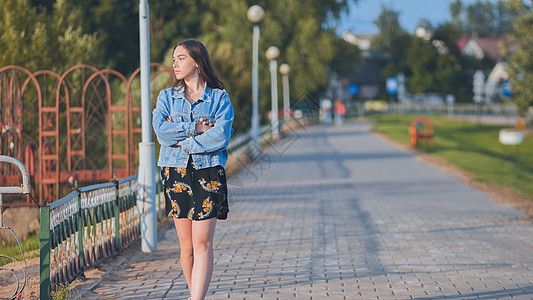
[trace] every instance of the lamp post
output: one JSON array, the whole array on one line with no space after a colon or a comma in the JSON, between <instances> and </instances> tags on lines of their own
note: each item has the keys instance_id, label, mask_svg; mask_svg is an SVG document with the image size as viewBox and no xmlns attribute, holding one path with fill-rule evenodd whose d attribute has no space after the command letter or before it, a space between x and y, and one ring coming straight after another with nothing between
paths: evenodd
<instances>
[{"instance_id":1,"label":"lamp post","mask_svg":"<svg viewBox=\"0 0 533 300\"><path fill-rule=\"evenodd\" d=\"M271 128L272 139L275 140L278 138L279 134L278 108L277 79L277 63L276 59L279 55L279 50L276 46L272 46L267 49L266 54L266 58L270 61L271 83L271 95L272 99L271 118L271 124L272 130Z\"/></svg>"},{"instance_id":2,"label":"lamp post","mask_svg":"<svg viewBox=\"0 0 533 300\"><path fill-rule=\"evenodd\" d=\"M259 127L258 104L258 45L260 33L259 27L259 23L263 17L264 13L263 9L257 5L253 5L248 9L247 14L248 19L253 23L253 42L252 48L253 52L252 59L252 111L251 130L251 134L253 142L253 150L252 155L254 158L258 156L259 152Z\"/></svg>"},{"instance_id":3,"label":"lamp post","mask_svg":"<svg viewBox=\"0 0 533 300\"><path fill-rule=\"evenodd\" d=\"M289 84L289 80L288 75L290 71L290 68L288 64L285 63L280 66L279 70L282 75L283 93L284 118L284 121L289 121L290 119L290 101Z\"/></svg>"},{"instance_id":4,"label":"lamp post","mask_svg":"<svg viewBox=\"0 0 533 300\"><path fill-rule=\"evenodd\" d=\"M149 21L149 11L148 0L140 0L139 5L140 48L141 97L142 123L142 141L139 145L139 158L138 181L139 189L138 193L137 206L140 211L141 219L141 248L142 252L149 253L157 250L157 225L156 207L155 158L155 145L151 139L151 123L150 84Z\"/></svg>"}]
</instances>

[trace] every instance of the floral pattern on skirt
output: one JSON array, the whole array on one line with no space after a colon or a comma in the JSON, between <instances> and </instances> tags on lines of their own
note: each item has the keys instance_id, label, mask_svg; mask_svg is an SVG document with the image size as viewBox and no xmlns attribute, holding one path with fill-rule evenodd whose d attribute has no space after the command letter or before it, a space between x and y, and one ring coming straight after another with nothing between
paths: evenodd
<instances>
[{"instance_id":1,"label":"floral pattern on skirt","mask_svg":"<svg viewBox=\"0 0 533 300\"><path fill-rule=\"evenodd\" d=\"M229 211L227 199L226 174L223 166L218 166L196 170L192 166L192 160L190 157L187 168L166 167L162 167L161 174L166 205L166 213L167 217L182 218L187 218L193 220L202 220L216 217L219 219L227 219L227 215Z\"/></svg>"}]
</instances>

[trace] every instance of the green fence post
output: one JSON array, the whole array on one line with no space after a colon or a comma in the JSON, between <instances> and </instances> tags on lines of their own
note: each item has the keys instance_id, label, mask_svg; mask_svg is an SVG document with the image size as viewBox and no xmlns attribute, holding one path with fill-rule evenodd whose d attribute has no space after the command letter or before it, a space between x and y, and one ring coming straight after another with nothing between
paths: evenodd
<instances>
[{"instance_id":1,"label":"green fence post","mask_svg":"<svg viewBox=\"0 0 533 300\"><path fill-rule=\"evenodd\" d=\"M50 208L46 205L40 207L40 300L50 300Z\"/></svg>"},{"instance_id":2,"label":"green fence post","mask_svg":"<svg viewBox=\"0 0 533 300\"><path fill-rule=\"evenodd\" d=\"M120 234L121 236L120 229L120 216L119 195L119 183L116 178L116 174L114 177L114 181L116 185L116 196L114 206L115 228L115 237L116 251L119 252L121 248L121 243Z\"/></svg>"},{"instance_id":3,"label":"green fence post","mask_svg":"<svg viewBox=\"0 0 533 300\"><path fill-rule=\"evenodd\" d=\"M162 199L161 194L162 189L161 184L159 180L156 180L156 188L157 206L157 218L159 222L162 218L161 204Z\"/></svg>"},{"instance_id":4,"label":"green fence post","mask_svg":"<svg viewBox=\"0 0 533 300\"><path fill-rule=\"evenodd\" d=\"M78 254L80 266L80 270L83 274L85 266L84 255L84 248L83 244L84 236L83 238L84 230L83 213L81 203L81 193L79 193L77 199L78 197L78 232L79 252Z\"/></svg>"}]
</instances>

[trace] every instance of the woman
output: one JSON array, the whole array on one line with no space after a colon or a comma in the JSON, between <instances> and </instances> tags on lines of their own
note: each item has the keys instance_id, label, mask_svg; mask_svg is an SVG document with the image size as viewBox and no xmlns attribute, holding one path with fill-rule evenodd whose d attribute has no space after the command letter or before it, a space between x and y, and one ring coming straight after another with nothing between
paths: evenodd
<instances>
[{"instance_id":1,"label":"woman","mask_svg":"<svg viewBox=\"0 0 533 300\"><path fill-rule=\"evenodd\" d=\"M198 40L186 40L179 43L174 49L172 56L176 81L173 87L161 91L158 97L156 107L153 112L153 127L161 147L158 162L160 166L166 204L166 215L173 218L180 244L180 261L188 285L192 300L204 299L211 280L213 268L213 238L217 219L226 219L228 211L226 176L224 167L228 159L227 148L233 131L232 127L234 112L228 95L212 63L206 47Z\"/></svg>"}]
</instances>

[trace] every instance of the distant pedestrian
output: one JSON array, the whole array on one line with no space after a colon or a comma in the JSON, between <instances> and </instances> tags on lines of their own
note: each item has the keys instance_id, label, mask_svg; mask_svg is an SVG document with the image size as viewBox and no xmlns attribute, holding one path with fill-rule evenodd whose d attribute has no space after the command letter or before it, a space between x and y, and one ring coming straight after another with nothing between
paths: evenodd
<instances>
[{"instance_id":1,"label":"distant pedestrian","mask_svg":"<svg viewBox=\"0 0 533 300\"><path fill-rule=\"evenodd\" d=\"M174 86L161 91L157 99L156 107L153 112L153 127L161 147L158 162L160 167L166 205L166 215L173 218L180 244L180 261L192 300L204 299L212 277L214 259L213 252L213 240L217 219L226 219L228 212L226 173L224 168L228 158L227 147L233 132L232 125L234 117L234 111L227 92L212 63L206 47L198 40L186 40L177 44L172 54L174 71L176 79Z\"/></svg>"},{"instance_id":2,"label":"distant pedestrian","mask_svg":"<svg viewBox=\"0 0 533 300\"><path fill-rule=\"evenodd\" d=\"M321 102L321 106L320 117L321 121L326 124L331 124L331 113L332 103L330 99L323 99Z\"/></svg>"},{"instance_id":3,"label":"distant pedestrian","mask_svg":"<svg viewBox=\"0 0 533 300\"><path fill-rule=\"evenodd\" d=\"M335 126L337 127L341 127L343 123L345 114L346 114L346 110L345 106L341 100L340 99L336 99L334 103L334 110Z\"/></svg>"}]
</instances>

